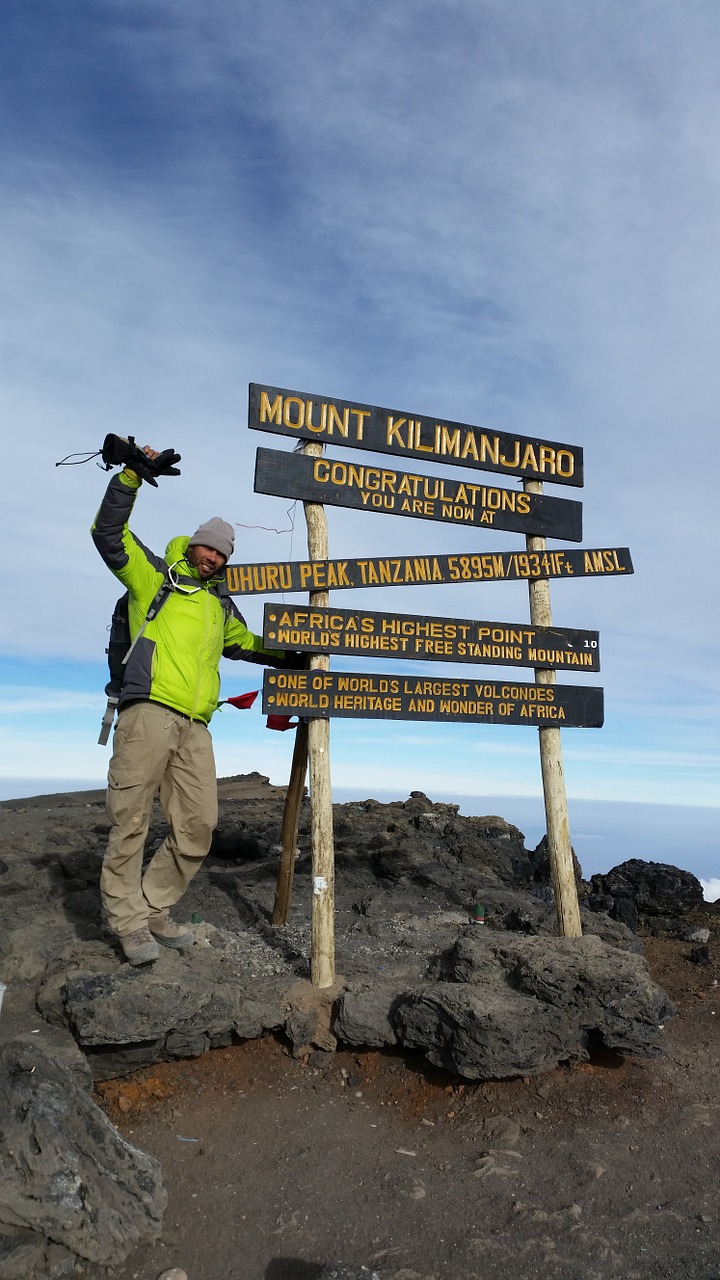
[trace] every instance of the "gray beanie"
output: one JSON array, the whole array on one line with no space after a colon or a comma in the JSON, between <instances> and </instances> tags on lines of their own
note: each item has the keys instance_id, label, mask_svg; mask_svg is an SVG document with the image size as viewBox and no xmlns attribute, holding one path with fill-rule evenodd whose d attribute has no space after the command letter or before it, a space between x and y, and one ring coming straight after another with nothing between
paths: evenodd
<instances>
[{"instance_id":1,"label":"gray beanie","mask_svg":"<svg viewBox=\"0 0 720 1280\"><path fill-rule=\"evenodd\" d=\"M234 548L234 527L219 517L213 517L198 528L189 540L188 547L202 545L215 549L228 560Z\"/></svg>"}]
</instances>

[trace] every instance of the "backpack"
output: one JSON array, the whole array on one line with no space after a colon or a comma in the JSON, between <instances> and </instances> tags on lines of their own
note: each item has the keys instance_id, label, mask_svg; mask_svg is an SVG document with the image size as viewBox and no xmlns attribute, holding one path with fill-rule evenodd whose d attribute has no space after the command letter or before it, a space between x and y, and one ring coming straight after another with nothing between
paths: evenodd
<instances>
[{"instance_id":1,"label":"backpack","mask_svg":"<svg viewBox=\"0 0 720 1280\"><path fill-rule=\"evenodd\" d=\"M149 622L154 619L172 592L174 586L167 575L150 604L145 618L135 637L131 642L129 622L129 593L125 592L116 602L109 629L109 640L106 649L110 678L104 689L108 699L98 739L99 746L107 744L116 713L125 676L127 663L134 648ZM232 605L226 591L219 591L218 595L226 617L231 617Z\"/></svg>"},{"instance_id":2,"label":"backpack","mask_svg":"<svg viewBox=\"0 0 720 1280\"><path fill-rule=\"evenodd\" d=\"M130 639L129 614L129 593L127 592L116 601L109 630L109 639L106 651L110 678L104 689L108 699L97 744L103 745L107 744L115 716L126 672L126 665L135 645L143 633L149 621L154 619L172 591L172 585L166 576L149 606L145 619L134 640Z\"/></svg>"}]
</instances>

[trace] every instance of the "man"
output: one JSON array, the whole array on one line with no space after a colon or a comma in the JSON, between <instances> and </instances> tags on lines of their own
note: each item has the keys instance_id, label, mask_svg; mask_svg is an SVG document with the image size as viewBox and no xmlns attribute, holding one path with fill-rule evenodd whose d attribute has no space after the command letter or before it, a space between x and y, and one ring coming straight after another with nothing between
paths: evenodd
<instances>
[{"instance_id":1,"label":"man","mask_svg":"<svg viewBox=\"0 0 720 1280\"><path fill-rule=\"evenodd\" d=\"M261 637L251 633L224 589L224 567L234 547L234 527L215 516L189 537L177 537L168 544L164 559L154 554L129 532L128 522L142 478L128 465L111 480L92 527L92 539L106 564L128 591L130 632L133 642L118 703L118 718L108 776L107 809L112 825L101 875L101 897L108 921L131 965L142 965L159 957L158 943L181 950L193 945L192 930L171 920L168 909L178 902L208 853L218 814L215 764L208 724L217 706L220 688L219 663L221 656L277 666L298 664L299 655L264 650ZM157 791L171 830L142 875L142 863L153 800ZM162 604L148 620L148 610L165 580L171 586ZM147 445L143 451L150 463L162 456Z\"/></svg>"}]
</instances>

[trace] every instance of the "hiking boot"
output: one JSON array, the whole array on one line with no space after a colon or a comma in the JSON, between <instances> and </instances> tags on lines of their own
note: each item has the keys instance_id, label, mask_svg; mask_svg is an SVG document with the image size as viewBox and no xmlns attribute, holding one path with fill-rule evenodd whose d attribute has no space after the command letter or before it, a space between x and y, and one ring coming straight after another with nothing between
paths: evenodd
<instances>
[{"instance_id":1,"label":"hiking boot","mask_svg":"<svg viewBox=\"0 0 720 1280\"><path fill-rule=\"evenodd\" d=\"M143 927L133 932L119 938L122 949L126 958L131 965L138 966L156 960L160 954L158 946L147 927Z\"/></svg>"},{"instance_id":2,"label":"hiking boot","mask_svg":"<svg viewBox=\"0 0 720 1280\"><path fill-rule=\"evenodd\" d=\"M179 925L170 918L169 909L158 912L151 912L149 917L148 926L150 933L155 940L165 946L179 950L183 950L193 946L194 942L194 935L187 925Z\"/></svg>"}]
</instances>

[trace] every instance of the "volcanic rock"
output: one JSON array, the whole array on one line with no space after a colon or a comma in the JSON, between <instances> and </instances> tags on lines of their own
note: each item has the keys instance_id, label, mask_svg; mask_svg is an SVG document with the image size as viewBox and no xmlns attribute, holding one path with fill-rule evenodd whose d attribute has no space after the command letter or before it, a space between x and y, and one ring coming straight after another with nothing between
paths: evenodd
<instances>
[{"instance_id":1,"label":"volcanic rock","mask_svg":"<svg viewBox=\"0 0 720 1280\"><path fill-rule=\"evenodd\" d=\"M166 1059L189 1056L271 1031L282 1031L298 1056L330 1051L334 1044L422 1048L432 1060L473 1078L537 1073L560 1061L585 1057L593 1037L624 1052L654 1055L660 1047L656 1026L667 1016L667 1003L644 973L641 940L608 913L580 910L584 937L574 945L559 939L552 890L542 880L545 853L529 854L521 832L498 816L462 818L457 805L433 803L422 791L389 805L371 799L334 806L336 968L345 981L320 1012L297 999L310 975L310 805L301 806L291 921L280 928L271 924L284 793L259 776L220 782L220 821L211 853L175 915L201 917L193 927L195 946L183 953L165 949L155 963L138 969L125 964L101 917L97 878L108 831L102 792L0 805L11 834L3 849L14 903L0 942L0 978L9 983L10 1006L17 1010L21 997L33 1006L18 1030L37 1030L41 1040L66 1037L66 1060L79 1045L97 1081ZM638 997L618 1011L611 998L611 971L634 980ZM157 807L149 831L148 853L156 849L168 829ZM482 903L484 924L475 923L475 904ZM613 904L618 895L603 889L603 901Z\"/></svg>"},{"instance_id":2,"label":"volcanic rock","mask_svg":"<svg viewBox=\"0 0 720 1280\"><path fill-rule=\"evenodd\" d=\"M135 1245L158 1239L166 1200L158 1162L123 1141L106 1116L76 1082L72 1075L35 1045L16 1039L0 1048L0 1224L11 1233L3 1275L20 1265L36 1265L39 1246L48 1240L91 1262L106 1266L123 1262Z\"/></svg>"},{"instance_id":3,"label":"volcanic rock","mask_svg":"<svg viewBox=\"0 0 720 1280\"><path fill-rule=\"evenodd\" d=\"M640 916L657 917L675 917L702 910L705 905L702 885L694 875L671 865L637 859L630 859L614 867L607 874L593 876L591 883L593 893L611 897L615 905L614 917L621 920L628 909L616 904L632 899ZM624 923L631 922L626 917Z\"/></svg>"}]
</instances>

